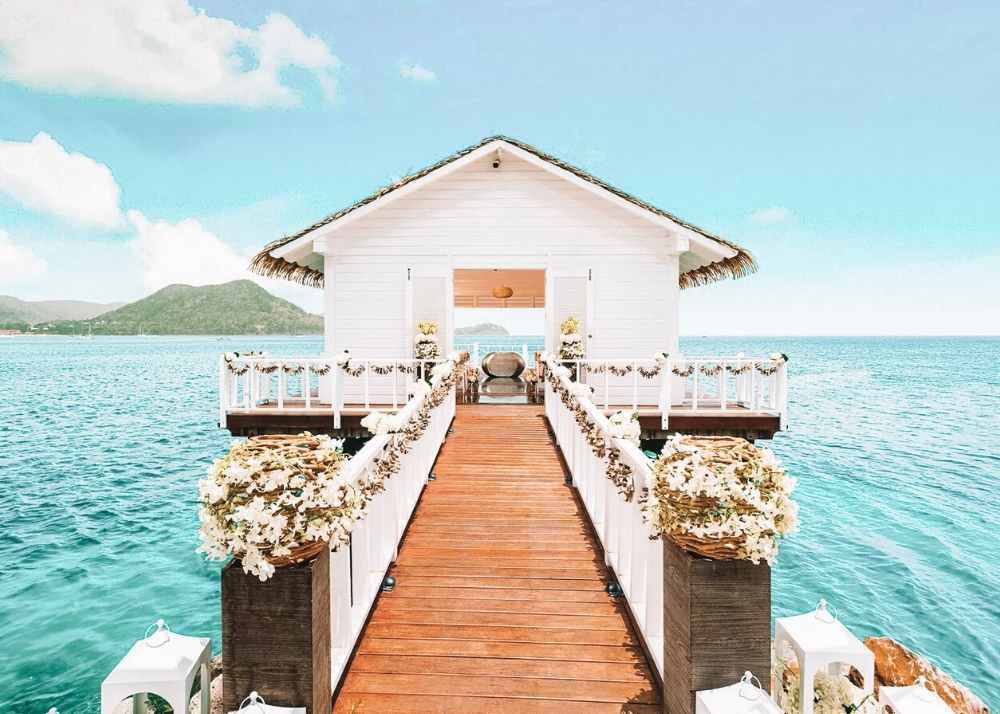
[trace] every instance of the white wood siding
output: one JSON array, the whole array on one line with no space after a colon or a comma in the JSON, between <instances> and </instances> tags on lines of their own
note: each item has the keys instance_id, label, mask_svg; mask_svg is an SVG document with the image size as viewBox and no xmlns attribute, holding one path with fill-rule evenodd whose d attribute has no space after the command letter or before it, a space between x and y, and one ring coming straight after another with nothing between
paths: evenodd
<instances>
[{"instance_id":1,"label":"white wood siding","mask_svg":"<svg viewBox=\"0 0 1000 714\"><path fill-rule=\"evenodd\" d=\"M678 258L664 229L526 162L506 156L500 169L491 168L492 156L477 161L326 235L323 242L335 316L325 344L330 353L348 349L357 356L404 356L412 336L406 335L405 286L406 268L510 267L593 270L593 318L590 357L650 356L657 351L677 349Z\"/></svg>"}]
</instances>

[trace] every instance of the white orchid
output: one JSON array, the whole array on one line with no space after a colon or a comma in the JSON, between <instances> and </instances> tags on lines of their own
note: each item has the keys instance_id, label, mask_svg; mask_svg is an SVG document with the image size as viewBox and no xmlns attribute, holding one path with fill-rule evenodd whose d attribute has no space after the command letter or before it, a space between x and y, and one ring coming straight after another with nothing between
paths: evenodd
<instances>
[{"instance_id":1,"label":"white orchid","mask_svg":"<svg viewBox=\"0 0 1000 714\"><path fill-rule=\"evenodd\" d=\"M454 366L454 363L450 361L446 361L436 364L431 370L431 378L443 378L450 374Z\"/></svg>"},{"instance_id":2,"label":"white orchid","mask_svg":"<svg viewBox=\"0 0 1000 714\"><path fill-rule=\"evenodd\" d=\"M725 447L724 451L714 450L710 443L678 434L666 443L653 468L653 486L643 508L643 515L657 534L685 533L704 539L735 539L740 541L739 557L757 563L763 561L773 564L778 552L778 538L795 531L798 526L798 505L790 498L796 481L787 475L771 451L745 443ZM688 504L706 498L711 500L711 506L693 507Z\"/></svg>"},{"instance_id":3,"label":"white orchid","mask_svg":"<svg viewBox=\"0 0 1000 714\"><path fill-rule=\"evenodd\" d=\"M423 397L430 393L431 388L425 381L419 380L410 384L408 391L409 394L414 397Z\"/></svg>"},{"instance_id":4,"label":"white orchid","mask_svg":"<svg viewBox=\"0 0 1000 714\"><path fill-rule=\"evenodd\" d=\"M620 410L608 417L609 431L611 436L622 439L631 443L637 447L641 445L641 426L638 419L638 413L630 410Z\"/></svg>"},{"instance_id":5,"label":"white orchid","mask_svg":"<svg viewBox=\"0 0 1000 714\"><path fill-rule=\"evenodd\" d=\"M346 458L340 449L343 441L304 433L287 446L269 443L265 449L253 439L234 445L227 457L217 460L209 469L208 477L199 483L200 509L200 551L212 559L223 559L231 555L239 558L245 571L266 580L274 574L274 566L268 559L290 555L299 546L317 541L329 541L334 545L338 544L344 519L351 523L363 515L365 500L357 489L337 478ZM302 449L303 440L312 448Z\"/></svg>"}]
</instances>

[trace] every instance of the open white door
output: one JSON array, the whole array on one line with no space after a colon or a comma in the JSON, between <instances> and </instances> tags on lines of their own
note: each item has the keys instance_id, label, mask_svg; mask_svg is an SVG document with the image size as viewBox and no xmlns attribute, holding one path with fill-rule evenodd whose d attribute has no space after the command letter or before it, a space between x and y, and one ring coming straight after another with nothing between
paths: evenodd
<instances>
[{"instance_id":1,"label":"open white door","mask_svg":"<svg viewBox=\"0 0 1000 714\"><path fill-rule=\"evenodd\" d=\"M438 335L442 358L451 352L453 341L453 272L450 267L426 266L418 266L406 268L406 321L403 350L405 356L412 356L417 323L424 320L432 320L438 324Z\"/></svg>"},{"instance_id":2,"label":"open white door","mask_svg":"<svg viewBox=\"0 0 1000 714\"><path fill-rule=\"evenodd\" d=\"M546 351L557 354L559 347L560 324L569 317L575 317L582 322L581 333L585 342L585 354L590 355L594 336L593 331L593 271L589 268L578 268L574 269L550 269L546 271L546 320L547 324Z\"/></svg>"}]
</instances>

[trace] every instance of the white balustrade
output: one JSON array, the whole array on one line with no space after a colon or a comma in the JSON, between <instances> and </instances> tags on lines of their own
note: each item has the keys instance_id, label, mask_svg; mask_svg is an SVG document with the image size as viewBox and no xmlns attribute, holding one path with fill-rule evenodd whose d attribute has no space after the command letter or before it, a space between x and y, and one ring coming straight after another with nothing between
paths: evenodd
<instances>
[{"instance_id":1,"label":"white balustrade","mask_svg":"<svg viewBox=\"0 0 1000 714\"><path fill-rule=\"evenodd\" d=\"M787 363L766 358L748 358L740 355L735 357L657 358L593 358L558 361L573 368L579 382L588 384L594 391L594 402L607 411L614 409L656 409L661 415L662 429L669 429L669 411L714 412L728 413L747 410L773 414L779 417L781 430L787 427Z\"/></svg>"},{"instance_id":2,"label":"white balustrade","mask_svg":"<svg viewBox=\"0 0 1000 714\"><path fill-rule=\"evenodd\" d=\"M636 409L643 407L639 384L655 381L653 402L662 414L662 427L667 428L670 409L733 411L738 408L761 410L766 408L785 417L785 362L739 358L659 359L584 359L567 361L549 357L545 369L554 375L561 364L594 390L593 398L578 397L579 406L603 435L605 448L617 448L621 462L631 467L633 495L627 500L607 476L608 461L595 455L585 433L546 379L545 411L579 493L604 550L606 562L614 572L647 649L662 675L664 664L663 595L663 547L661 539L650 539L649 527L643 522L639 500L652 484L651 460L632 443L612 436L606 413L616 408ZM623 383L631 392L631 404L616 404L610 397ZM691 390L674 389L675 370L693 381ZM699 376L709 378L716 387L713 405L705 404L707 388ZM570 390L573 383L568 376L557 376L563 387Z\"/></svg>"},{"instance_id":3,"label":"white balustrade","mask_svg":"<svg viewBox=\"0 0 1000 714\"><path fill-rule=\"evenodd\" d=\"M430 367L444 360L420 360L413 358L386 358L350 359L350 369L361 371L355 376L342 369L335 358L271 358L264 356L238 357L229 362L223 354L219 364L219 424L225 429L228 413L233 410L301 411L332 412L334 428L340 428L348 384L355 386L360 405L371 410L375 398L388 400L380 407L398 409L405 402L411 384L416 380L424 380ZM379 384L373 385L373 376L377 378Z\"/></svg>"},{"instance_id":4,"label":"white balustrade","mask_svg":"<svg viewBox=\"0 0 1000 714\"><path fill-rule=\"evenodd\" d=\"M633 618L661 676L664 668L663 593L663 561L662 540L649 538L649 529L642 521L638 499L643 489L648 487L652 478L649 459L631 443L611 436L607 418L589 399L580 398L580 405L603 433L606 446L620 450L622 461L632 468L634 495L628 502L607 477L605 461L594 454L585 434L579 427L572 412L565 406L546 380L545 410L582 500L604 549L606 562L614 572L625 596ZM546 366L550 370L559 365L550 361ZM569 379L561 377L565 386L572 384Z\"/></svg>"},{"instance_id":5,"label":"white balustrade","mask_svg":"<svg viewBox=\"0 0 1000 714\"><path fill-rule=\"evenodd\" d=\"M425 484L441 444L455 415L455 391L453 387L443 404L431 411L430 424L420 439L414 442L408 452L400 457L400 471L385 481L385 490L375 496L369 504L366 517L356 524L348 544L330 554L331 605L332 682L336 685L342 675L380 588L389 565L396 559L398 546ZM371 438L343 467L340 477L348 481L357 481L367 476L379 457L390 445L393 435L378 435ZM422 406L425 397L421 395L411 399L399 412L403 424Z\"/></svg>"}]
</instances>

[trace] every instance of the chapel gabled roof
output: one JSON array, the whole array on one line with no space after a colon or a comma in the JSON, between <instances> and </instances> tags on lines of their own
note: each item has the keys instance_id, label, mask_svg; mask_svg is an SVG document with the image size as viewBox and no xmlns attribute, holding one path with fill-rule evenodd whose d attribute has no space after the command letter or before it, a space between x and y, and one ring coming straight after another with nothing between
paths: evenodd
<instances>
[{"instance_id":1,"label":"chapel gabled roof","mask_svg":"<svg viewBox=\"0 0 1000 714\"><path fill-rule=\"evenodd\" d=\"M259 275L285 279L316 287L323 286L323 272L314 268L289 261L272 253L323 226L331 224L360 209L376 202L395 191L436 171L494 142L503 142L527 152L542 160L653 214L667 219L677 225L690 230L735 252L732 256L680 273L680 287L684 288L707 284L726 278L740 278L755 272L758 266L751 253L741 246L699 227L612 185L585 171L522 141L503 135L493 135L450 155L416 172L401 178L350 205L330 214L302 230L271 242L252 259L250 269Z\"/></svg>"}]
</instances>

